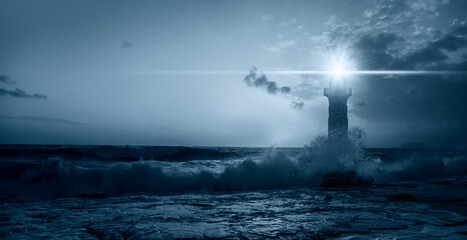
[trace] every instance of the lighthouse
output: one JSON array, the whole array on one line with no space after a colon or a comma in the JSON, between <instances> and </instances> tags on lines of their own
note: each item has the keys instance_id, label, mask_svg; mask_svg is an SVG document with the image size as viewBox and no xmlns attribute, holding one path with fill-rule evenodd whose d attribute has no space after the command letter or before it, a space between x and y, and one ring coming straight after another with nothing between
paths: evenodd
<instances>
[{"instance_id":1,"label":"lighthouse","mask_svg":"<svg viewBox=\"0 0 467 240\"><path fill-rule=\"evenodd\" d=\"M352 94L352 89L347 87L346 83L343 78L344 73L343 69L336 65L333 70L334 78L329 82L329 87L324 89L324 96L328 97L329 103L328 133L328 139L336 141L346 139L348 135L347 101Z\"/></svg>"}]
</instances>

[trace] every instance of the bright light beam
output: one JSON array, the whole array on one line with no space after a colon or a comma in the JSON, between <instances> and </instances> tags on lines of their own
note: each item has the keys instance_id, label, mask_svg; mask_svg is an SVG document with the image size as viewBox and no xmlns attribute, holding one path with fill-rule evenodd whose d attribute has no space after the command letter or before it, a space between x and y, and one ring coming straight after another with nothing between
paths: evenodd
<instances>
[{"instance_id":1,"label":"bright light beam","mask_svg":"<svg viewBox=\"0 0 467 240\"><path fill-rule=\"evenodd\" d=\"M407 70L383 70L379 71L365 70L345 70L341 67L335 66L332 70L328 71L310 70L280 70L260 71L265 74L276 75L289 75L293 74L300 75L336 75L336 74L340 76L345 74L346 75L444 75L467 74L467 71L429 71L417 70L413 71ZM96 73L115 74L147 75L165 75L163 74L172 75L187 75L191 74L200 75L221 75L240 74L244 74L248 72L244 71L102 71Z\"/></svg>"},{"instance_id":2,"label":"bright light beam","mask_svg":"<svg viewBox=\"0 0 467 240\"><path fill-rule=\"evenodd\" d=\"M363 70L339 70L339 75L397 75L436 75L459 74L467 74L467 71L419 71L399 70L401 71L395 70L383 70L379 71ZM336 74L335 70L331 71L293 71L295 70L289 71L264 71L265 73L274 74L293 74L316 75L321 75Z\"/></svg>"}]
</instances>

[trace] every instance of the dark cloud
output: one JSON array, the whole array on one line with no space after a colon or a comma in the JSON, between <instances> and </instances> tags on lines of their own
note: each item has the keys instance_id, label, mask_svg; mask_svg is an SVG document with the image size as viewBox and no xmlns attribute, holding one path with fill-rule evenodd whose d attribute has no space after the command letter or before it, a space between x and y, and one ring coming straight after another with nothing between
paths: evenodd
<instances>
[{"instance_id":1,"label":"dark cloud","mask_svg":"<svg viewBox=\"0 0 467 240\"><path fill-rule=\"evenodd\" d=\"M423 70L440 70L440 66L446 70L451 70L452 66L447 66L444 62L450 59L446 52L454 52L467 46L467 39L465 36L448 34L437 40L424 43L422 48L412 49L409 53L403 54L394 50L397 46L404 45L409 45L409 42L396 34L397 33L369 33L357 39L355 44L351 46L355 56L363 62L362 67L366 69L377 70L389 69L396 70L415 70L418 68L423 68ZM456 28L453 32L458 31Z\"/></svg>"},{"instance_id":2,"label":"dark cloud","mask_svg":"<svg viewBox=\"0 0 467 240\"><path fill-rule=\"evenodd\" d=\"M294 100L290 103L292 104L292 108L301 110L302 108L303 110L304 104L305 103L301 100L299 99L295 99L297 100Z\"/></svg>"},{"instance_id":3,"label":"dark cloud","mask_svg":"<svg viewBox=\"0 0 467 240\"><path fill-rule=\"evenodd\" d=\"M286 86L284 86L280 88L281 93L289 93L291 90L291 88Z\"/></svg>"},{"instance_id":4,"label":"dark cloud","mask_svg":"<svg viewBox=\"0 0 467 240\"><path fill-rule=\"evenodd\" d=\"M251 66L253 67L249 70L249 75L245 76L244 80L248 86L258 87L262 87L266 89L269 94L273 94L274 95L278 93L286 94L288 95L291 91L291 87L287 86L285 86L279 87L275 81L269 81L265 75L263 74L257 74L257 69L255 66ZM301 110L304 106L304 102L299 99L295 97L296 99L292 101L292 108L297 109Z\"/></svg>"},{"instance_id":5,"label":"dark cloud","mask_svg":"<svg viewBox=\"0 0 467 240\"><path fill-rule=\"evenodd\" d=\"M122 48L129 48L133 47L133 44L127 41L123 41L123 43L121 45Z\"/></svg>"},{"instance_id":6,"label":"dark cloud","mask_svg":"<svg viewBox=\"0 0 467 240\"><path fill-rule=\"evenodd\" d=\"M263 74L257 74L257 69L254 65L249 71L250 72L244 79L248 86L261 87L265 87L270 94L275 94L279 92L283 93L287 93L290 92L291 88L287 86L279 87L278 87L276 82L274 81L269 81L265 75Z\"/></svg>"},{"instance_id":7,"label":"dark cloud","mask_svg":"<svg viewBox=\"0 0 467 240\"><path fill-rule=\"evenodd\" d=\"M42 94L29 94L23 90L18 88L13 89L15 90L10 90L2 88L0 88L0 96L10 96L18 98L29 98L42 99L46 99L47 97L46 95ZM0 82L7 84L16 84L16 82L12 80L11 79L9 76L4 75L0 75Z\"/></svg>"},{"instance_id":8,"label":"dark cloud","mask_svg":"<svg viewBox=\"0 0 467 240\"><path fill-rule=\"evenodd\" d=\"M6 84L15 84L16 82L10 79L10 77L6 75L0 75L0 82Z\"/></svg>"},{"instance_id":9,"label":"dark cloud","mask_svg":"<svg viewBox=\"0 0 467 240\"><path fill-rule=\"evenodd\" d=\"M466 26L458 26L438 38L438 39L421 43L417 47L413 47L407 50L403 47L411 44L410 40L405 39L394 32L383 32L379 33L371 32L355 39L355 43L350 46L353 51L353 56L362 62L359 67L362 69L377 70L440 70L447 71L454 70L461 71L466 69L467 65L465 61L457 62L450 61L449 53L454 52L464 51L467 46Z\"/></svg>"},{"instance_id":10,"label":"dark cloud","mask_svg":"<svg viewBox=\"0 0 467 240\"><path fill-rule=\"evenodd\" d=\"M450 35L447 35L442 39L439 40L434 43L435 46L436 44L435 48L442 49L452 52L464 47L467 46L467 40L465 37L461 36L457 36L449 34Z\"/></svg>"},{"instance_id":11,"label":"dark cloud","mask_svg":"<svg viewBox=\"0 0 467 240\"><path fill-rule=\"evenodd\" d=\"M0 118L6 119L21 120L31 121L42 122L52 123L65 124L82 126L88 125L87 124L75 121L67 120L68 119L54 118L49 117L29 116L14 117L8 116L0 116Z\"/></svg>"},{"instance_id":12,"label":"dark cloud","mask_svg":"<svg viewBox=\"0 0 467 240\"><path fill-rule=\"evenodd\" d=\"M381 33L374 35L375 34L370 34L362 36L352 47L355 51L357 56L356 57L361 60L365 64L364 68L367 69L377 70L378 69L385 69L388 65L392 63L392 57L387 50L390 46L398 40L398 38L395 34L389 33Z\"/></svg>"},{"instance_id":13,"label":"dark cloud","mask_svg":"<svg viewBox=\"0 0 467 240\"><path fill-rule=\"evenodd\" d=\"M394 65L395 67L399 66L404 69L422 67L427 70L431 69L442 70L450 70L453 68L455 68L458 63L446 63L449 59L447 52L455 52L464 48L467 46L467 37L464 35L453 35L452 33L448 33L441 38L437 40L428 42L425 47L418 49L407 55L400 58L401 59L396 58L392 61L395 61ZM460 27L453 30L452 32L456 32L460 29L462 29L465 27Z\"/></svg>"},{"instance_id":14,"label":"dark cloud","mask_svg":"<svg viewBox=\"0 0 467 240\"><path fill-rule=\"evenodd\" d=\"M22 98L41 99L47 99L47 96L43 94L39 94L35 93L36 94L30 94L18 88L16 88L13 90L9 90L1 88L0 89L0 96L10 96L18 98Z\"/></svg>"}]
</instances>

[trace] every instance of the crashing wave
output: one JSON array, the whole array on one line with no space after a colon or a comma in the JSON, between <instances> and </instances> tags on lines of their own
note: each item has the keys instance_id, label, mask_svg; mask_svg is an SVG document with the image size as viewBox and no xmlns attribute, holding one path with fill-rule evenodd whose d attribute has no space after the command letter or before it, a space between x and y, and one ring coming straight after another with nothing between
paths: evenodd
<instances>
[{"instance_id":1,"label":"crashing wave","mask_svg":"<svg viewBox=\"0 0 467 240\"><path fill-rule=\"evenodd\" d=\"M45 161L8 160L0 162L0 201L40 199L50 199L62 197L85 196L96 193L101 193L111 197L126 194L138 193L164 195L196 191L238 191L272 189L281 189L318 186L347 186L369 184L373 179L375 183L386 183L399 180L434 178L467 174L466 155L446 154L437 155L424 151L402 156L397 150L385 154L396 154L396 158L388 156L389 161L382 161L381 158L366 154L361 144L361 132L354 130L349 140L338 145L329 143L325 137L319 137L310 144L301 150L300 154L286 154L282 149L271 148L259 159L247 157L237 164L228 165L219 173L207 170L186 173L165 171L163 167L150 164L155 161L120 162L105 163L85 167L65 158L49 158Z\"/></svg>"}]
</instances>

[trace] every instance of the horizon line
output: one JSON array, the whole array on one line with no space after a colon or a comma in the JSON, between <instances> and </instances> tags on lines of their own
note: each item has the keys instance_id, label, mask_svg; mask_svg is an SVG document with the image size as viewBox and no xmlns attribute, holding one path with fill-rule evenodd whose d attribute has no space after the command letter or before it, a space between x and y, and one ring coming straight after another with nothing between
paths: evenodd
<instances>
[{"instance_id":1,"label":"horizon line","mask_svg":"<svg viewBox=\"0 0 467 240\"><path fill-rule=\"evenodd\" d=\"M149 71L143 70L145 71L99 71L96 73L117 74L133 74L137 75L166 74L178 74L182 75L191 74L201 74L205 75L216 74L224 75L233 74L248 74L250 71L228 70L179 70L161 70ZM440 71L418 70L352 70L347 71L343 71L340 75L446 75L463 74L467 74L467 71ZM257 71L260 73L274 75L334 75L335 73L330 70L265 70L263 71Z\"/></svg>"}]
</instances>

